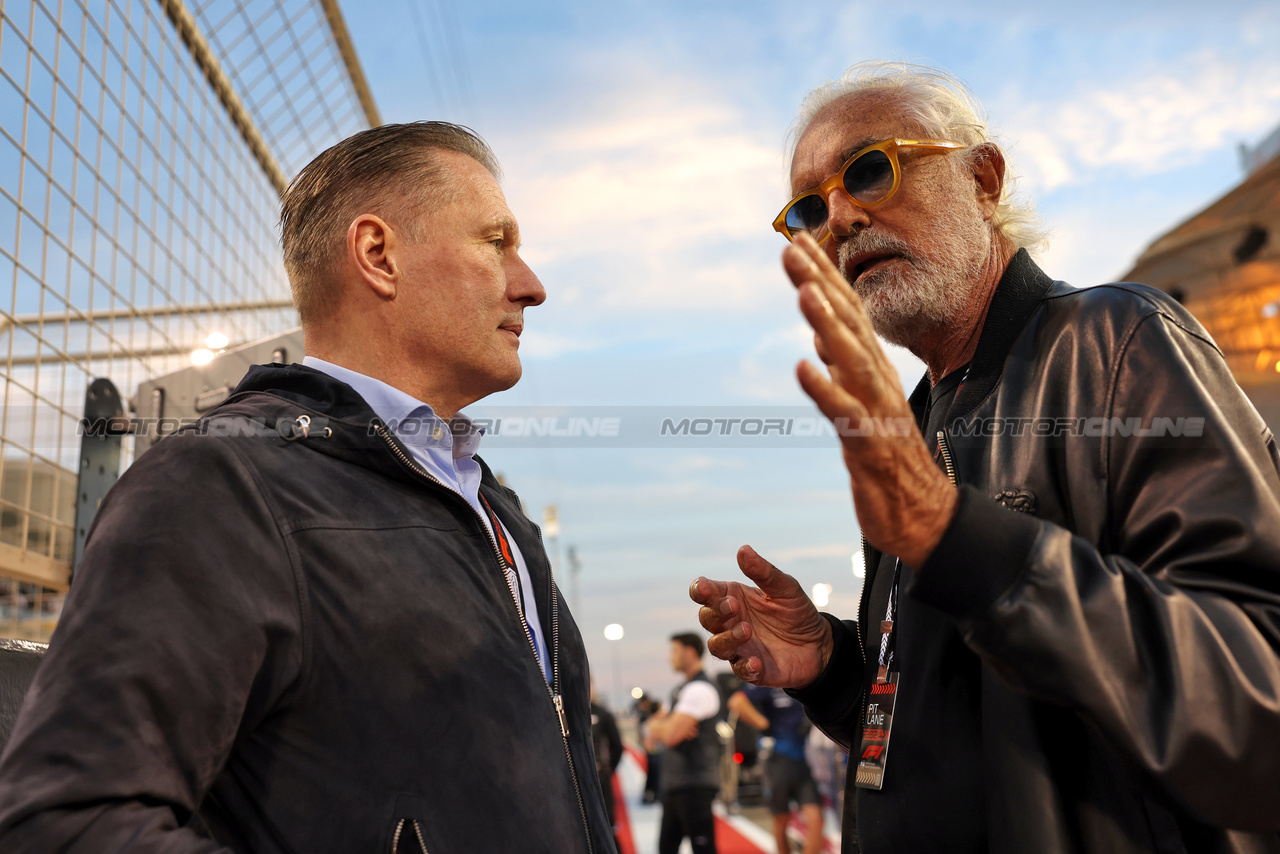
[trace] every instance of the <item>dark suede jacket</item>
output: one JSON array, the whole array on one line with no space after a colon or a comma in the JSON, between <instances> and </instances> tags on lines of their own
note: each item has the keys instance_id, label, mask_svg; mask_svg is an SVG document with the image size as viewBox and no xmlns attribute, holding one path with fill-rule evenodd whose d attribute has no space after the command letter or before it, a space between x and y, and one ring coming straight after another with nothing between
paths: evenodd
<instances>
[{"instance_id":1,"label":"dark suede jacket","mask_svg":"<svg viewBox=\"0 0 1280 854\"><path fill-rule=\"evenodd\" d=\"M525 556L555 667L552 688L544 680L514 604L491 537L467 501L420 472L355 391L319 372L297 365L254 367L230 399L195 426L159 442L126 472L102 504L57 631L0 764L0 849L8 854L143 852L344 852L520 852L612 854L612 837L595 777L586 657L581 638L555 587L537 527L523 515L517 497L484 469L481 490ZM563 699L565 736L552 694Z\"/></svg>"},{"instance_id":2,"label":"dark suede jacket","mask_svg":"<svg viewBox=\"0 0 1280 854\"><path fill-rule=\"evenodd\" d=\"M1181 306L1157 290L1125 283L1079 290L1049 279L1021 251L999 284L966 380L947 412L944 455L960 488L960 506L944 538L904 593L921 604L919 619L951 620L975 659L981 763L954 787L980 787L987 851L1016 853L1280 852L1280 535L1280 479L1273 436L1237 385L1212 340ZM874 679L875 656L864 656L856 625L830 618L837 638L833 657L817 683L797 693L816 724L858 752L865 686ZM918 769L894 768L893 739L934 737L932 733L891 734L882 803ZM881 555L869 549L864 590L870 592ZM927 378L911 397L919 419L928 393ZM955 678L953 674L915 674L912 678ZM913 632L905 618L894 631Z\"/></svg>"}]
</instances>

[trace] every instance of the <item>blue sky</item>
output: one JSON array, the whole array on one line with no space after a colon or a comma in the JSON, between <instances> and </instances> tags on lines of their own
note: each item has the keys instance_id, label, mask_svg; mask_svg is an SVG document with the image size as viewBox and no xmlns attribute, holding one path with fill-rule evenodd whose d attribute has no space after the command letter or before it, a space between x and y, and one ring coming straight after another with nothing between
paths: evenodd
<instances>
[{"instance_id":1,"label":"blue sky","mask_svg":"<svg viewBox=\"0 0 1280 854\"><path fill-rule=\"evenodd\" d=\"M806 92L864 58L939 64L961 77L986 105L995 131L1053 236L1037 259L1051 275L1083 286L1119 277L1150 240L1240 180L1238 143L1255 144L1280 122L1280 9L1274 2L1025 4L945 2L808 4L804 14L775 3L642 1L541 3L390 0L376 6L345 1L347 22L384 120L444 119L471 125L491 143L505 167L504 190L524 232L524 255L548 287L549 301L526 315L523 382L485 404L512 406L804 405L792 371L810 345L777 259L783 244L769 224L786 197L785 140L795 107ZM485 458L517 488L535 520L548 503L560 507L563 546L575 545L582 561L579 601L571 603L605 693L635 685L665 692L676 680L666 667L666 636L697 625L686 587L696 575L734 574L733 552L746 541L809 585L831 583L833 612L852 617L861 583L850 571L859 536L835 443L829 448L753 450L718 447L677 449L492 448ZM627 635L611 649L601 631L609 622L623 623ZM912 386L921 367L901 351L894 358Z\"/></svg>"}]
</instances>

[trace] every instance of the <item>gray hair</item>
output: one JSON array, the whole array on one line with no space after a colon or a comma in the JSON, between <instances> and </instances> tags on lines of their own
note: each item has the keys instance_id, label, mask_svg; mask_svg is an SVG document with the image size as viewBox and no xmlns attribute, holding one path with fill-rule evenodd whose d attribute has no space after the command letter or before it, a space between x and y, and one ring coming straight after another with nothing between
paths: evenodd
<instances>
[{"instance_id":1,"label":"gray hair","mask_svg":"<svg viewBox=\"0 0 1280 854\"><path fill-rule=\"evenodd\" d=\"M334 273L351 221L361 213L373 213L400 229L408 240L421 240L422 213L449 202L454 192L449 171L432 152L453 151L474 159L500 180L500 167L490 147L470 129L445 122L423 121L404 124L388 124L362 131L325 150L298 173L282 197L280 228L284 262L296 308L303 324L322 319L335 311L340 297Z\"/></svg>"},{"instance_id":2,"label":"gray hair","mask_svg":"<svg viewBox=\"0 0 1280 854\"><path fill-rule=\"evenodd\" d=\"M978 100L962 81L942 70L908 63L869 61L853 65L837 80L815 88L803 100L788 138L789 161L793 159L800 138L819 112L828 106L849 96L870 92L885 92L893 95L907 119L919 125L926 137L963 142L967 147L963 152L971 166L978 156L975 148L984 144L996 144L989 130L986 115ZM992 227L1016 248L1038 248L1047 244L1047 231L1042 225L1031 202L1016 193L1016 175L1007 151L1001 146L1005 159L1005 181L1001 199L991 221Z\"/></svg>"}]
</instances>

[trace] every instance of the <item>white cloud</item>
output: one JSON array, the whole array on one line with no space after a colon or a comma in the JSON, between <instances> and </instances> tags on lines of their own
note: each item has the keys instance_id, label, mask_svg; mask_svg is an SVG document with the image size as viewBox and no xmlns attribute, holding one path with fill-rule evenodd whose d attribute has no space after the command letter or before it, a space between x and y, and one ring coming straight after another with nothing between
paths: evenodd
<instances>
[{"instance_id":1,"label":"white cloud","mask_svg":"<svg viewBox=\"0 0 1280 854\"><path fill-rule=\"evenodd\" d=\"M811 328L801 320L763 336L739 358L736 372L725 377L724 384L726 389L745 398L773 402L802 402L804 398L794 374L794 366L800 358L813 358L813 341Z\"/></svg>"},{"instance_id":2,"label":"white cloud","mask_svg":"<svg viewBox=\"0 0 1280 854\"><path fill-rule=\"evenodd\" d=\"M838 542L832 543L781 549L764 556L777 566L789 562L818 558L841 558L847 560L859 547L855 542Z\"/></svg>"},{"instance_id":3,"label":"white cloud","mask_svg":"<svg viewBox=\"0 0 1280 854\"><path fill-rule=\"evenodd\" d=\"M583 338L573 338L542 333L527 329L521 334L520 347L521 357L552 358L568 353L585 352L599 349L605 342Z\"/></svg>"},{"instance_id":4,"label":"white cloud","mask_svg":"<svg viewBox=\"0 0 1280 854\"><path fill-rule=\"evenodd\" d=\"M1209 50L1170 63L1164 71L1133 80L1089 88L1058 104L1005 104L1000 111L1011 118L1005 132L1030 186L1041 191L1096 179L1099 171L1121 168L1140 174L1154 174L1185 166L1204 154L1272 128L1280 115L1280 65L1270 58L1249 62L1224 58Z\"/></svg>"},{"instance_id":5,"label":"white cloud","mask_svg":"<svg viewBox=\"0 0 1280 854\"><path fill-rule=\"evenodd\" d=\"M1072 205L1061 207L1051 204L1041 211L1054 228L1048 248L1037 256L1037 260L1049 275L1083 287L1116 280L1128 270L1146 245L1175 222L1205 203L1208 199L1164 199L1164 206L1144 199L1142 203L1128 203L1118 198L1109 205Z\"/></svg>"},{"instance_id":6,"label":"white cloud","mask_svg":"<svg viewBox=\"0 0 1280 854\"><path fill-rule=\"evenodd\" d=\"M784 195L782 154L773 129L760 129L720 92L695 80L639 74L605 98L579 104L574 113L540 129L524 128L518 141L496 141L498 150L506 151L506 194L522 225L526 257L550 286L565 282L577 310L617 306L641 314L668 310L757 312L757 297L784 286L776 255L782 245L769 242L766 230Z\"/></svg>"},{"instance_id":7,"label":"white cloud","mask_svg":"<svg viewBox=\"0 0 1280 854\"><path fill-rule=\"evenodd\" d=\"M740 457L714 456L692 454L670 458L666 457L656 458L641 458L636 466L642 470L652 471L669 478L685 478L701 473L738 472L747 469L747 462Z\"/></svg>"}]
</instances>

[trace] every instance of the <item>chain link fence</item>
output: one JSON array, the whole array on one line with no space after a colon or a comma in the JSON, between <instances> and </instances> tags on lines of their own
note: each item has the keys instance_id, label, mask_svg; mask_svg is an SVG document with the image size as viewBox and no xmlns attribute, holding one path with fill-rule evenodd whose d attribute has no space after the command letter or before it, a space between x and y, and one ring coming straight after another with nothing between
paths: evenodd
<instances>
[{"instance_id":1,"label":"chain link fence","mask_svg":"<svg viewBox=\"0 0 1280 854\"><path fill-rule=\"evenodd\" d=\"M179 0L0 0L0 636L46 639L53 630L70 573L80 440L77 430L90 380L107 376L127 399L141 382L188 365L191 352L210 340L230 347L296 326L275 232L281 182L326 146L378 120L336 5L332 0L222 0L185 4Z\"/></svg>"}]
</instances>

